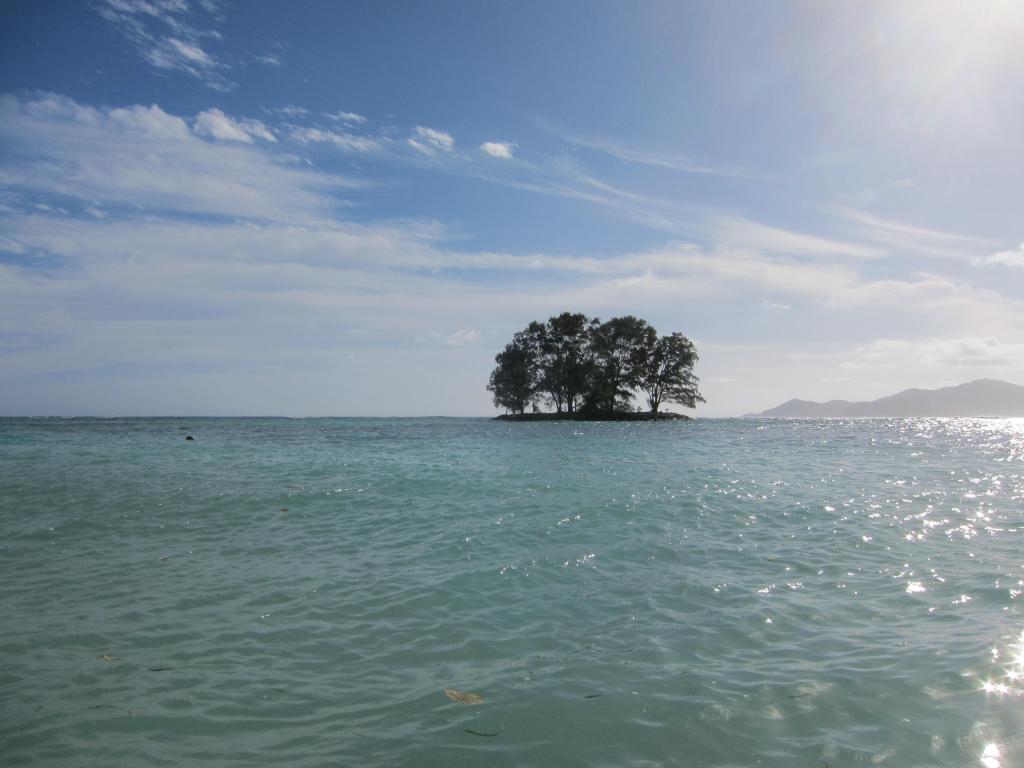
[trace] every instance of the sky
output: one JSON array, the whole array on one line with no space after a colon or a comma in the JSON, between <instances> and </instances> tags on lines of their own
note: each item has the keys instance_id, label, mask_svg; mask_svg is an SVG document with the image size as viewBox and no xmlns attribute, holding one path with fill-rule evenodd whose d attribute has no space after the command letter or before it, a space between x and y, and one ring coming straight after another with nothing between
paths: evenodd
<instances>
[{"instance_id":1,"label":"sky","mask_svg":"<svg viewBox=\"0 0 1024 768\"><path fill-rule=\"evenodd\" d=\"M280 2L209 0L7 0L0 9L0 415L492 415L496 411L485 388L497 352L528 322L572 310L600 318L639 315L663 333L682 332L697 344L704 416L732 416L768 408L790 398L871 400L909 387L934 388L991 376L1024 385L1024 3L1014 0L725 3L572 1Z\"/></svg>"}]
</instances>

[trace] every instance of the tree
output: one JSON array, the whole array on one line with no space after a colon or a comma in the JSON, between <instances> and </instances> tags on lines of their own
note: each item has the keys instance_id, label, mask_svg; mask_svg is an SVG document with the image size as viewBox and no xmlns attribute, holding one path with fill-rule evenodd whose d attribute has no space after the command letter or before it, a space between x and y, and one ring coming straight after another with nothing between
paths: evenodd
<instances>
[{"instance_id":1,"label":"tree","mask_svg":"<svg viewBox=\"0 0 1024 768\"><path fill-rule=\"evenodd\" d=\"M680 333L676 332L658 339L646 348L643 355L638 360L636 386L647 395L647 401L652 413L657 413L662 402L675 402L692 409L697 403L705 401L698 391L698 380L693 371L693 367L698 358L696 350L691 341Z\"/></svg>"},{"instance_id":2,"label":"tree","mask_svg":"<svg viewBox=\"0 0 1024 768\"><path fill-rule=\"evenodd\" d=\"M612 319L593 328L590 335L595 364L592 371L589 392L591 406L596 410L609 412L628 409L633 396L632 389L637 385L638 364L642 359L644 350L656 337L656 331L644 321L633 316L627 316Z\"/></svg>"},{"instance_id":3,"label":"tree","mask_svg":"<svg viewBox=\"0 0 1024 768\"><path fill-rule=\"evenodd\" d=\"M496 405L514 413L523 413L536 396L537 372L536 357L526 345L514 342L507 345L504 350L496 355L495 360L497 366L491 374L487 389L493 393L493 400Z\"/></svg>"},{"instance_id":4,"label":"tree","mask_svg":"<svg viewBox=\"0 0 1024 768\"><path fill-rule=\"evenodd\" d=\"M544 323L533 321L524 329L516 333L513 338L513 343L525 350L532 362L533 368L532 374L533 378L534 400L542 397L555 406L557 412L562 412L562 402L559 390L553 384L549 349L550 345L548 328Z\"/></svg>"},{"instance_id":5,"label":"tree","mask_svg":"<svg viewBox=\"0 0 1024 768\"><path fill-rule=\"evenodd\" d=\"M573 413L582 404L593 364L589 341L591 328L597 324L597 320L589 320L584 314L567 312L551 318L547 321L543 355L545 368L544 385L560 411L563 404L568 413Z\"/></svg>"},{"instance_id":6,"label":"tree","mask_svg":"<svg viewBox=\"0 0 1024 768\"><path fill-rule=\"evenodd\" d=\"M662 402L675 402L691 408L704 400L699 394L693 368L698 356L691 341L678 332L659 338L656 330L644 320L631 316L613 318L604 323L579 313L566 312L550 318L544 323L534 321L513 336L513 340L495 358L497 366L491 374L488 386L496 405L520 415L532 404L535 409L539 401L550 403L557 413L573 416L583 410L599 416L628 410L636 390L644 391L651 414L657 415Z\"/></svg>"}]
</instances>

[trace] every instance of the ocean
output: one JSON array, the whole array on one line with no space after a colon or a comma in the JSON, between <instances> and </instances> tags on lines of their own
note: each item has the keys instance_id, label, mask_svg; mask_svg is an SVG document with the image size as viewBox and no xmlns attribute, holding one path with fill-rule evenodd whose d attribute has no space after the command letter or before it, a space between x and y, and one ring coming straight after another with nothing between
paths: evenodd
<instances>
[{"instance_id":1,"label":"ocean","mask_svg":"<svg viewBox=\"0 0 1024 768\"><path fill-rule=\"evenodd\" d=\"M1007 768L1024 764L1024 420L946 419L781 420L711 419L664 423L509 423L483 419L165 419L1 419L0 426L0 764L6 766L800 766L973 766Z\"/></svg>"}]
</instances>

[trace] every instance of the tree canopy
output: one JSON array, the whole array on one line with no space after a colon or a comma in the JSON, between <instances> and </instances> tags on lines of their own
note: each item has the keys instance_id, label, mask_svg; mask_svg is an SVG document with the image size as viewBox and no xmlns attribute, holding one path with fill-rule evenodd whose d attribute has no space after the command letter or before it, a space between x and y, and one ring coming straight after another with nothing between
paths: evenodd
<instances>
[{"instance_id":1,"label":"tree canopy","mask_svg":"<svg viewBox=\"0 0 1024 768\"><path fill-rule=\"evenodd\" d=\"M542 404L554 408L556 413L619 413L632 410L632 402L637 393L643 393L651 413L656 415L663 403L672 402L691 408L704 401L698 390L698 380L692 370L699 356L692 342L679 332L659 337L656 330L644 320L632 316L616 317L605 322L577 313L564 312L543 323L534 321L521 331L497 354L487 389L492 393L495 405L515 414L525 414L527 407L537 411Z\"/></svg>"}]
</instances>

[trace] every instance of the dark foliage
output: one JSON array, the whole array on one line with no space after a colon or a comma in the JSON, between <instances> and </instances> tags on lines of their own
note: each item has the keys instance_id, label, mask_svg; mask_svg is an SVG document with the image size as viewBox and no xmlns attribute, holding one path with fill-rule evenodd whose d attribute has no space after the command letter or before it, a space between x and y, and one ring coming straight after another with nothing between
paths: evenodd
<instances>
[{"instance_id":1,"label":"dark foliage","mask_svg":"<svg viewBox=\"0 0 1024 768\"><path fill-rule=\"evenodd\" d=\"M604 323L579 313L566 313L550 318L546 323L530 322L495 358L497 366L491 374L488 390L492 392L495 405L515 414L525 413L528 407L537 412L542 403L554 408L556 414L610 414L630 411L636 391L645 393L650 413L656 414L663 403L674 402L690 408L703 401L693 369L698 357L693 343L679 332L658 338L656 330L645 321L633 316L613 318Z\"/></svg>"}]
</instances>

